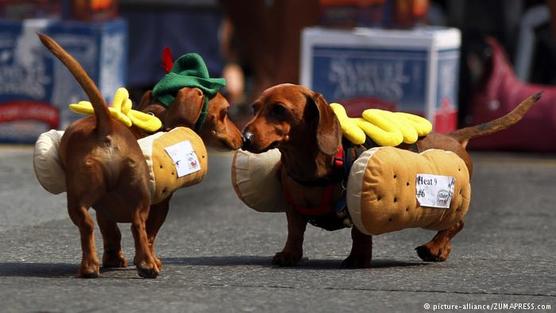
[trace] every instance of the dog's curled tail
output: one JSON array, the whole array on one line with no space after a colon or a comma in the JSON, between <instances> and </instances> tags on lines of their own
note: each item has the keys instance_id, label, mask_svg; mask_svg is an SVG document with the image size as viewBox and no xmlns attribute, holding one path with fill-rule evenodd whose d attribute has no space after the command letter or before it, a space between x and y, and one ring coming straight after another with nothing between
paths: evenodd
<instances>
[{"instance_id":1,"label":"dog's curled tail","mask_svg":"<svg viewBox=\"0 0 556 313\"><path fill-rule=\"evenodd\" d=\"M470 139L477 137L495 133L510 127L520 121L527 112L541 97L543 92L542 91L530 96L517 105L512 111L501 117L491 121L477 125L456 130L448 134L450 136L457 140L465 147Z\"/></svg>"},{"instance_id":2,"label":"dog's curled tail","mask_svg":"<svg viewBox=\"0 0 556 313\"><path fill-rule=\"evenodd\" d=\"M96 85L79 63L52 38L44 34L38 33L37 35L45 47L47 47L68 69L86 93L93 106L96 118L96 132L100 137L104 137L110 133L112 129L112 125L110 119L110 113L101 94Z\"/></svg>"}]
</instances>

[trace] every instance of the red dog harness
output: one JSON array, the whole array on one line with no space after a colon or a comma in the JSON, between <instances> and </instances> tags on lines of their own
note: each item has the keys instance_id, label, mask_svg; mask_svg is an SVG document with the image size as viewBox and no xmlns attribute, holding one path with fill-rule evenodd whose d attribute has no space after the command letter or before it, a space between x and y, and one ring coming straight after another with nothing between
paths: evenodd
<instances>
[{"instance_id":1,"label":"red dog harness","mask_svg":"<svg viewBox=\"0 0 556 313\"><path fill-rule=\"evenodd\" d=\"M314 181L307 182L299 181L290 176L293 179L300 184L307 187L324 188L319 205L314 207L308 207L296 204L289 191L284 185L283 190L284 197L290 206L307 220L307 222L313 225L330 231L352 226L347 210L346 203L345 186L350 169L353 162L364 149L361 151L362 146L354 146L349 143L344 142L345 146L340 146L333 160L333 173L327 177ZM341 188L341 196L336 200L333 198L337 188Z\"/></svg>"},{"instance_id":2,"label":"red dog harness","mask_svg":"<svg viewBox=\"0 0 556 313\"><path fill-rule=\"evenodd\" d=\"M289 191L284 186L283 190L284 196L286 200L292 208L303 215L308 216L319 216L327 214L334 210L333 195L338 183L338 179L333 179L324 186L325 188L321 198L320 205L317 207L307 207L298 205L294 202L292 197ZM344 171L344 150L342 146L340 146L334 158L334 176L338 176L336 173ZM315 184L315 187L322 187L322 184ZM339 177L343 177L340 174ZM304 185L306 183L301 183Z\"/></svg>"}]
</instances>

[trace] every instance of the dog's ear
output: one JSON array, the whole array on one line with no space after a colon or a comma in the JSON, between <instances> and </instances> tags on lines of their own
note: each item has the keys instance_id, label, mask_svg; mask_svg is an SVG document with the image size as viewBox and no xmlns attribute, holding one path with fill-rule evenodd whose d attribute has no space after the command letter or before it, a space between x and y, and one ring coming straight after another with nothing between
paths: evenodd
<instances>
[{"instance_id":1,"label":"dog's ear","mask_svg":"<svg viewBox=\"0 0 556 313\"><path fill-rule=\"evenodd\" d=\"M321 152L328 155L333 155L337 153L337 149L341 142L341 135L338 121L335 114L321 94L317 93L313 93L309 98L309 100L318 112L316 121L317 125L316 130L316 141Z\"/></svg>"},{"instance_id":2,"label":"dog's ear","mask_svg":"<svg viewBox=\"0 0 556 313\"><path fill-rule=\"evenodd\" d=\"M141 100L137 109L145 113L149 113L155 116L161 120L162 121L166 120L165 119L166 113L166 108L163 106L157 103L153 103L153 99L152 92L150 89L149 91L145 92L141 99Z\"/></svg>"},{"instance_id":3,"label":"dog's ear","mask_svg":"<svg viewBox=\"0 0 556 313\"><path fill-rule=\"evenodd\" d=\"M153 96L152 95L152 90L147 90L143 95L140 101L138 108L138 110L142 110L152 103Z\"/></svg>"},{"instance_id":4,"label":"dog's ear","mask_svg":"<svg viewBox=\"0 0 556 313\"><path fill-rule=\"evenodd\" d=\"M177 126L184 126L193 128L199 118L204 102L204 96L201 90L197 88L184 87L178 91L174 101L167 110L165 125L166 127L173 128Z\"/></svg>"}]
</instances>

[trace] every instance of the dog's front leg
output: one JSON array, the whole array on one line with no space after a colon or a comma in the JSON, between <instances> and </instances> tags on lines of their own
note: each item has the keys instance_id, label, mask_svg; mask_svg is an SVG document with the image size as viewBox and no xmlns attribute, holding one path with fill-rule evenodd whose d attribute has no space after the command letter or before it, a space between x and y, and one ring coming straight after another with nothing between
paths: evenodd
<instances>
[{"instance_id":1,"label":"dog's front leg","mask_svg":"<svg viewBox=\"0 0 556 313\"><path fill-rule=\"evenodd\" d=\"M367 268L371 267L372 251L372 236L361 233L356 227L352 227L351 233L352 241L352 248L350 254L342 263L342 268Z\"/></svg>"},{"instance_id":2,"label":"dog's front leg","mask_svg":"<svg viewBox=\"0 0 556 313\"><path fill-rule=\"evenodd\" d=\"M292 208L288 207L286 211L288 226L288 234L285 246L281 252L276 253L272 261L272 264L280 266L294 266L301 260L303 253L303 246L304 234L307 224L305 218Z\"/></svg>"}]
</instances>

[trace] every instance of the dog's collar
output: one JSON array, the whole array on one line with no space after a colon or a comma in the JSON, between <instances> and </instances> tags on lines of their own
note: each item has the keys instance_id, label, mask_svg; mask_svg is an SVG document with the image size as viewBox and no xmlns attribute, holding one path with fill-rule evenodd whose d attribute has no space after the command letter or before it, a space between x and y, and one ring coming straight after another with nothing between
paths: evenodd
<instances>
[{"instance_id":1,"label":"dog's collar","mask_svg":"<svg viewBox=\"0 0 556 313\"><path fill-rule=\"evenodd\" d=\"M297 183L303 186L308 187L326 187L330 185L334 185L343 180L345 171L344 172L345 156L344 149L342 145L340 145L336 154L333 160L333 169L332 173L324 177L319 178L311 180L304 180L297 178L289 173L288 172L288 176Z\"/></svg>"}]
</instances>

